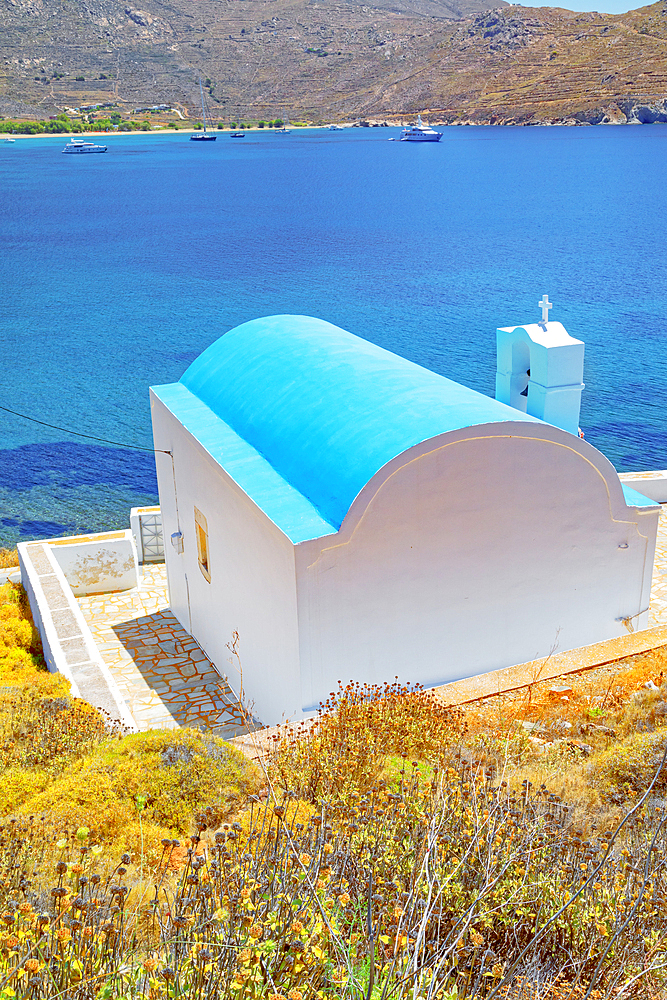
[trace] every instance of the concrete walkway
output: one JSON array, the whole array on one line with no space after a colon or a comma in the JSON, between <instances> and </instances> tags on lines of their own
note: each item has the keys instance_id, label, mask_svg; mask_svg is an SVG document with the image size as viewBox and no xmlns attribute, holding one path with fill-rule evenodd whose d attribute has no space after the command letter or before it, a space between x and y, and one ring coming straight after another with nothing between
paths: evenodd
<instances>
[{"instance_id":1,"label":"concrete walkway","mask_svg":"<svg viewBox=\"0 0 667 1000\"><path fill-rule=\"evenodd\" d=\"M142 579L138 588L123 592L79 597L78 602L104 661L108 666L139 729L193 727L208 731L227 739L253 731L259 725L251 720L248 726L242 708L233 692L197 644L179 624L168 608L166 572L164 563L141 566ZM220 665L221 673L233 676L233 667L226 663Z\"/></svg>"},{"instance_id":2,"label":"concrete walkway","mask_svg":"<svg viewBox=\"0 0 667 1000\"><path fill-rule=\"evenodd\" d=\"M649 627L662 624L667 625L667 504L662 504L662 512L659 524L652 584L649 617Z\"/></svg>"}]
</instances>

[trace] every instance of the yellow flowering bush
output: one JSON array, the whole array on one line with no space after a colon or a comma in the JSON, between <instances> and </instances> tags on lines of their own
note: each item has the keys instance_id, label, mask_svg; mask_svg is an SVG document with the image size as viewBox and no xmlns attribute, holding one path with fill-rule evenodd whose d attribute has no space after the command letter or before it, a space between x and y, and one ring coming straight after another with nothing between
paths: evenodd
<instances>
[{"instance_id":1,"label":"yellow flowering bush","mask_svg":"<svg viewBox=\"0 0 667 1000\"><path fill-rule=\"evenodd\" d=\"M531 747L525 734L509 727L468 738L462 715L415 688L351 684L331 696L315 721L280 742L262 774L233 748L211 735L189 730L111 734L91 707L70 698L64 680L44 672L20 590L0 588L0 788L0 979L0 1000L459 1000L609 1000L623 997L656 1000L667 995L667 835L661 781L645 796L663 745L661 688L633 700L633 718L642 711L657 731L595 737L604 748L586 765L574 742L553 759L568 767L588 767L590 783L615 790L630 811L604 812L604 824L546 786L515 771ZM585 715L588 724L600 718L602 707Z\"/></svg>"}]
</instances>

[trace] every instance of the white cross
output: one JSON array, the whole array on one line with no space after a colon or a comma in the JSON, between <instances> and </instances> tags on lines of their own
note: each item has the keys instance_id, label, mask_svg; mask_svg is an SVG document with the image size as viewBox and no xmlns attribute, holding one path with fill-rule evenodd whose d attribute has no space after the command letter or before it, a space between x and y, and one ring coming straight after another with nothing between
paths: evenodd
<instances>
[{"instance_id":1,"label":"white cross","mask_svg":"<svg viewBox=\"0 0 667 1000\"><path fill-rule=\"evenodd\" d=\"M548 313L549 309L553 308L553 304L549 302L548 295L545 293L542 298L538 305L542 310L542 323L546 324L548 321Z\"/></svg>"}]
</instances>

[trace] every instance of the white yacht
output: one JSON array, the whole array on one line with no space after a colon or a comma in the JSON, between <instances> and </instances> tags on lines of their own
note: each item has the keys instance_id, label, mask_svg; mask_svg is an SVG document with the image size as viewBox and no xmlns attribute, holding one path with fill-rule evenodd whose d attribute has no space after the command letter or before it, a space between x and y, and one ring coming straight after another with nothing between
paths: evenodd
<instances>
[{"instance_id":1,"label":"white yacht","mask_svg":"<svg viewBox=\"0 0 667 1000\"><path fill-rule=\"evenodd\" d=\"M4 138L4 142L8 143L12 143L15 142L15 139L9 136L7 136Z\"/></svg>"},{"instance_id":2,"label":"white yacht","mask_svg":"<svg viewBox=\"0 0 667 1000\"><path fill-rule=\"evenodd\" d=\"M97 145L91 142L87 142L80 139L70 139L69 143L62 150L63 153L101 153L107 151L107 146Z\"/></svg>"},{"instance_id":3,"label":"white yacht","mask_svg":"<svg viewBox=\"0 0 667 1000\"><path fill-rule=\"evenodd\" d=\"M325 127L329 130L342 130L343 126L336 124L329 124Z\"/></svg>"},{"instance_id":4,"label":"white yacht","mask_svg":"<svg viewBox=\"0 0 667 1000\"><path fill-rule=\"evenodd\" d=\"M403 129L399 138L400 141L430 142L439 142L443 134L435 130L427 125L423 125L420 114L417 116L417 124Z\"/></svg>"}]
</instances>

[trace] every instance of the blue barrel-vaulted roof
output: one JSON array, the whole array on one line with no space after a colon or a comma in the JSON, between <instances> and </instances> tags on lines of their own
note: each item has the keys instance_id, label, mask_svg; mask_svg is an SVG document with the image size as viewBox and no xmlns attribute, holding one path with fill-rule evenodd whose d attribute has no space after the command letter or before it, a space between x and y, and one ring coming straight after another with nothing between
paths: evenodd
<instances>
[{"instance_id":1,"label":"blue barrel-vaulted roof","mask_svg":"<svg viewBox=\"0 0 667 1000\"><path fill-rule=\"evenodd\" d=\"M337 531L357 494L385 464L409 448L441 434L466 427L506 421L543 422L426 369L320 319L303 316L278 315L254 320L236 327L217 340L192 363L177 384L153 388L153 392L253 500L295 543Z\"/></svg>"}]
</instances>

